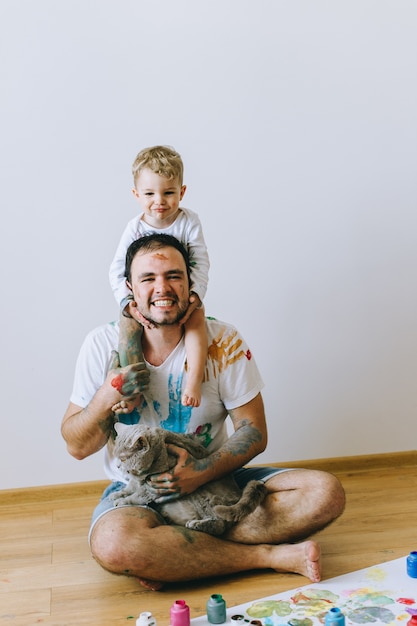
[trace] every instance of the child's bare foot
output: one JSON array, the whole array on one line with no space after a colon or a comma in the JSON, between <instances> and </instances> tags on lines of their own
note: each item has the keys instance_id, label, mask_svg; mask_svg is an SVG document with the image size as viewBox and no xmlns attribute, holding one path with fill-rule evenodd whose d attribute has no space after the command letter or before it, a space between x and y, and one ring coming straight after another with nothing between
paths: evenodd
<instances>
[{"instance_id":1,"label":"child's bare foot","mask_svg":"<svg viewBox=\"0 0 417 626\"><path fill-rule=\"evenodd\" d=\"M274 569L279 572L292 572L300 574L308 578L313 582L319 582L321 579L321 550L319 545L314 541L309 540L298 544L283 544L273 547L277 565Z\"/></svg>"},{"instance_id":2,"label":"child's bare foot","mask_svg":"<svg viewBox=\"0 0 417 626\"><path fill-rule=\"evenodd\" d=\"M188 385L187 386L182 396L182 404L185 406L198 407L201 402L201 385L194 387L194 388Z\"/></svg>"},{"instance_id":3,"label":"child's bare foot","mask_svg":"<svg viewBox=\"0 0 417 626\"><path fill-rule=\"evenodd\" d=\"M140 405L141 399L140 393L137 397L129 401L123 400L115 404L112 408L112 412L116 414L127 414L131 413L134 409Z\"/></svg>"}]
</instances>

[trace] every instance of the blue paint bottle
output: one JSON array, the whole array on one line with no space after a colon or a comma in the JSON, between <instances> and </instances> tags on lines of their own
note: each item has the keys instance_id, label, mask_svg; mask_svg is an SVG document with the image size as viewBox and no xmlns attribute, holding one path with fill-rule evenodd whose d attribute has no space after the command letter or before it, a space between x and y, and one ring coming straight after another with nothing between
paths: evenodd
<instances>
[{"instance_id":1,"label":"blue paint bottle","mask_svg":"<svg viewBox=\"0 0 417 626\"><path fill-rule=\"evenodd\" d=\"M412 551L407 558L407 573L410 577L415 578L417 578L417 551Z\"/></svg>"},{"instance_id":2,"label":"blue paint bottle","mask_svg":"<svg viewBox=\"0 0 417 626\"><path fill-rule=\"evenodd\" d=\"M221 624L226 622L226 604L221 594L212 594L207 602L206 609L207 607L207 616L209 623L214 624Z\"/></svg>"},{"instance_id":3,"label":"blue paint bottle","mask_svg":"<svg viewBox=\"0 0 417 626\"><path fill-rule=\"evenodd\" d=\"M344 615L340 609L335 607L328 611L325 617L325 626L345 626L345 619Z\"/></svg>"}]
</instances>

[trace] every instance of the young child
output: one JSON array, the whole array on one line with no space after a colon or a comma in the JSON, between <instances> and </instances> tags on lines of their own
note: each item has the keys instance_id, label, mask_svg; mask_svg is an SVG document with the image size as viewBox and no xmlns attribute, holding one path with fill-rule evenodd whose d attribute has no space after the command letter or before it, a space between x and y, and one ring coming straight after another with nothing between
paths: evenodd
<instances>
[{"instance_id":1,"label":"young child","mask_svg":"<svg viewBox=\"0 0 417 626\"><path fill-rule=\"evenodd\" d=\"M188 247L192 267L191 276L190 304L184 320L185 332L184 336L187 358L187 384L182 396L182 405L195 407L199 406L201 399L201 387L208 350L204 311L202 304L207 288L208 281L209 259L200 221L198 215L190 210L179 206L187 188L183 183L183 163L179 154L169 146L155 146L143 150L137 155L132 168L134 184L132 191L139 204L141 212L128 223L123 233L110 268L109 275L110 281L115 297L121 308L119 351L121 367L143 360L140 341L141 327L130 315L131 307L135 307L132 293L126 284L125 273L125 259L128 246L135 240L150 232L163 232L174 236ZM132 410L132 404L122 402L112 408L115 413L126 413ZM151 325L144 317L142 323L151 328Z\"/></svg>"}]
</instances>

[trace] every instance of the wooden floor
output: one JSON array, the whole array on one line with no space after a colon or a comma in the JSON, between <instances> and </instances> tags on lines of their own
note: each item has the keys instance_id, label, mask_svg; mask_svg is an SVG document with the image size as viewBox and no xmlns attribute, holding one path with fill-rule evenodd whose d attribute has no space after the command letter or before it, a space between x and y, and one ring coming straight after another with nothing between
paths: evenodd
<instances>
[{"instance_id":1,"label":"wooden floor","mask_svg":"<svg viewBox=\"0 0 417 626\"><path fill-rule=\"evenodd\" d=\"M90 556L86 539L91 513L105 482L57 487L0 492L0 624L23 626L42 624L58 626L87 625L114 626L135 624L135 619L140 612L147 610L153 613L159 626L169 626L169 607L176 599L185 599L191 610L191 618L206 613L205 604L211 593L222 593L229 607L308 584L308 579L292 574L279 574L272 571L252 571L244 574L168 586L161 592L145 591L132 579L107 573L100 568ZM347 494L347 510L338 521L316 536L322 547L324 579L404 556L417 548L417 452L393 454L302 463L306 467L318 467L331 471L341 479Z\"/></svg>"}]
</instances>

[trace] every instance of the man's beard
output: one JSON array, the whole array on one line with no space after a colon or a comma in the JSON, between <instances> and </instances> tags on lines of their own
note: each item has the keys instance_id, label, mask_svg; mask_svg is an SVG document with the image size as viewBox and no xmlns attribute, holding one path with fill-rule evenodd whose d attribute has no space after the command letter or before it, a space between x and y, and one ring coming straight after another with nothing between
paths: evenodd
<instances>
[{"instance_id":1,"label":"man's beard","mask_svg":"<svg viewBox=\"0 0 417 626\"><path fill-rule=\"evenodd\" d=\"M146 314L138 308L139 312L142 314L145 319L156 327L159 327L169 325L174 325L178 324L185 315L187 311L188 307L188 302L184 303L185 304L178 303L179 308L177 315L173 318L168 318L159 320L154 319L149 313L149 311L146 311Z\"/></svg>"}]
</instances>

